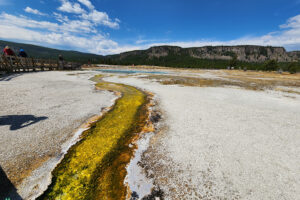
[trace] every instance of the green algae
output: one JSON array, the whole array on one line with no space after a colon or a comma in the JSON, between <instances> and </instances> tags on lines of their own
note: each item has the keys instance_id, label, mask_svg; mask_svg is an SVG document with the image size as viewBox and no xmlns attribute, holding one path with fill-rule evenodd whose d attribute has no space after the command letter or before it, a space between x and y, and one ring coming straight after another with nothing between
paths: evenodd
<instances>
[{"instance_id":1,"label":"green algae","mask_svg":"<svg viewBox=\"0 0 300 200\"><path fill-rule=\"evenodd\" d=\"M53 176L51 184L43 195L38 199L58 199L62 200L85 199L125 199L126 195L126 188L124 185L124 181L126 174L126 165L128 164L133 153L134 148L130 148L129 145L136 136L136 133L140 132L146 124L147 109L148 99L145 93L131 86L120 84L100 81L95 87L106 90L114 91L122 95L116 102L113 108L104 115L98 122L94 123L90 129L84 132L80 141L69 150L60 164L55 169L52 173ZM94 77L94 81L99 81L100 77Z\"/></svg>"}]
</instances>

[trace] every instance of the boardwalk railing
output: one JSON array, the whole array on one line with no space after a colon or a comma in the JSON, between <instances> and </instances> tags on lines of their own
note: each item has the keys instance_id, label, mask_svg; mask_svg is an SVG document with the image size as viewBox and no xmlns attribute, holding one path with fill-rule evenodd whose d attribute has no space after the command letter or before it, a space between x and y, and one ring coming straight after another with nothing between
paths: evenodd
<instances>
[{"instance_id":1,"label":"boardwalk railing","mask_svg":"<svg viewBox=\"0 0 300 200\"><path fill-rule=\"evenodd\" d=\"M0 71L9 72L17 72L24 71L22 72L29 71L34 71L41 70L39 71L50 70L74 70L81 69L81 64L72 62L68 62L48 59L42 59L26 58L14 56L6 56L2 55L0 58Z\"/></svg>"}]
</instances>

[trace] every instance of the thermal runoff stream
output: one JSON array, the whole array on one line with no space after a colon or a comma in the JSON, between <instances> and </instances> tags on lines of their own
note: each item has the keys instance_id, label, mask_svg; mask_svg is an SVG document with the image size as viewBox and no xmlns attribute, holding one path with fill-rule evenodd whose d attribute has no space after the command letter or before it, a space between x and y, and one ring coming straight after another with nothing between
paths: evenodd
<instances>
[{"instance_id":1,"label":"thermal runoff stream","mask_svg":"<svg viewBox=\"0 0 300 200\"><path fill-rule=\"evenodd\" d=\"M126 175L126 166L130 161L136 147L135 145L129 145L139 138L138 134L146 127L149 114L148 109L150 100L150 96L143 92L133 87L126 85L106 82L101 80L102 76L98 75L92 79L97 83L95 88L99 89L112 91L119 96L114 106L99 120L93 124L91 128L83 133L79 142L70 148L65 156L52 173L52 181L46 192L37 199L41 199L100 199L125 199L127 194L127 189L124 184L124 180Z\"/></svg>"}]
</instances>

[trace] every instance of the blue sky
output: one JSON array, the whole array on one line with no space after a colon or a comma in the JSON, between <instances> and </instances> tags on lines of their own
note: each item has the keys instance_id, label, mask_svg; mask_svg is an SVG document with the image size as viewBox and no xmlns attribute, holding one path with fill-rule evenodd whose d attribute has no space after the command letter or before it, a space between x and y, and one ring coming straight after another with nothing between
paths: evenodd
<instances>
[{"instance_id":1,"label":"blue sky","mask_svg":"<svg viewBox=\"0 0 300 200\"><path fill-rule=\"evenodd\" d=\"M288 50L300 49L300 0L147 0L26 0L0 0L0 39L41 45L54 48L69 49L100 54L111 54L138 49L144 49L156 45L175 45L185 47L212 45L233 45L246 44L284 46Z\"/></svg>"}]
</instances>

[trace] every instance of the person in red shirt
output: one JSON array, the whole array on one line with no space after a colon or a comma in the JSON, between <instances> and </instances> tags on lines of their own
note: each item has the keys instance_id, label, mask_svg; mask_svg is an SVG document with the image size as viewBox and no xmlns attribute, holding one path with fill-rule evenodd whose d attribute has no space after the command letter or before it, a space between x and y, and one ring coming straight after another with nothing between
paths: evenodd
<instances>
[{"instance_id":1,"label":"person in red shirt","mask_svg":"<svg viewBox=\"0 0 300 200\"><path fill-rule=\"evenodd\" d=\"M9 46L6 46L3 51L3 54L7 56L15 56L15 52L14 54L13 50L11 50Z\"/></svg>"}]
</instances>

